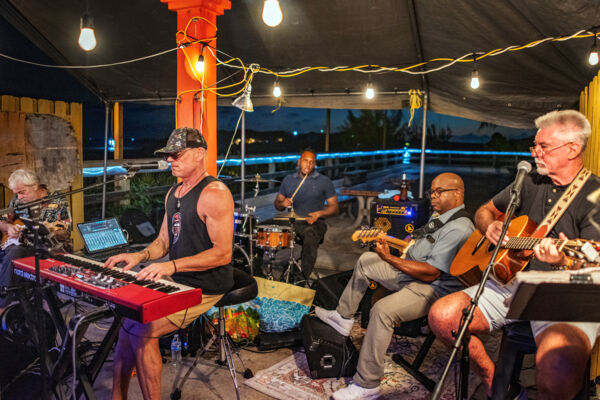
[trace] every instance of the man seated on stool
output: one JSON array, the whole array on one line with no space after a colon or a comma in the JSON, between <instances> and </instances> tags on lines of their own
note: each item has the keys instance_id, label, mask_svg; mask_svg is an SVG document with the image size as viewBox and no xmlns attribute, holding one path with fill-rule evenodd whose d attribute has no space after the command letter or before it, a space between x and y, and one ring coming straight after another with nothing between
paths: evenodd
<instances>
[{"instance_id":1,"label":"man seated on stool","mask_svg":"<svg viewBox=\"0 0 600 400\"><path fill-rule=\"evenodd\" d=\"M393 334L394 327L402 323L424 317L435 300L449 293L462 289L460 282L448 274L451 262L458 250L474 230L474 225L464 209L464 183L458 175L451 173L442 173L435 178L428 193L435 214L424 227L414 231L412 237L416 241L408 250L405 258L392 256L386 240L379 240L375 248L375 253L365 252L358 260L351 278L341 296L337 309L331 311L315 307L316 316L345 336L348 336L353 325L353 317L372 279L393 292L378 301L371 310L369 323L360 352L357 368L352 384L334 393L332 398L348 400L374 399L380 396L380 382L384 372L384 358Z\"/></svg>"},{"instance_id":2,"label":"man seated on stool","mask_svg":"<svg viewBox=\"0 0 600 400\"><path fill-rule=\"evenodd\" d=\"M293 207L294 212L302 216L307 216L306 220L295 221L294 226L295 233L302 239L301 263L303 279L309 279L315 264L318 247L325 235L327 228L324 218L338 213L338 199L332 181L327 177L315 171L316 161L316 154L311 150L306 150L301 155L298 161L299 171L285 177L274 202L274 207L279 211L283 211L289 207Z\"/></svg>"},{"instance_id":3,"label":"man seated on stool","mask_svg":"<svg viewBox=\"0 0 600 400\"><path fill-rule=\"evenodd\" d=\"M226 292L233 287L233 271L231 265L234 216L233 200L229 189L221 182L207 173L205 162L207 145L201 133L196 128L177 128L171 133L166 147L157 150L154 154L162 154L171 164L172 175L181 178L181 182L172 187L167 194L165 202L166 213L157 239L141 252L116 255L108 259L104 266L112 267L119 263L125 263L123 268L127 270L142 262L159 259L169 254L169 261L151 263L136 274L138 279L158 280L170 276L175 282L202 289L202 302L198 305L146 324L126 319L120 331L114 357L113 376L113 399L126 399L133 368L135 367L144 399L161 399L161 387L162 358L157 340L162 336L186 326L217 303Z\"/></svg>"}]
</instances>

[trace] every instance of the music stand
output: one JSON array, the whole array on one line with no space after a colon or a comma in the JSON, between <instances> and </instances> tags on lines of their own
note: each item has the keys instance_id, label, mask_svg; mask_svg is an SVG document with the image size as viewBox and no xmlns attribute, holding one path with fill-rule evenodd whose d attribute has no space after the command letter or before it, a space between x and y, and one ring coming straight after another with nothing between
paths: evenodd
<instances>
[{"instance_id":1,"label":"music stand","mask_svg":"<svg viewBox=\"0 0 600 400\"><path fill-rule=\"evenodd\" d=\"M595 283L572 283L521 283L513 296L507 315L507 319L526 320L583 322L600 322L600 286Z\"/></svg>"}]
</instances>

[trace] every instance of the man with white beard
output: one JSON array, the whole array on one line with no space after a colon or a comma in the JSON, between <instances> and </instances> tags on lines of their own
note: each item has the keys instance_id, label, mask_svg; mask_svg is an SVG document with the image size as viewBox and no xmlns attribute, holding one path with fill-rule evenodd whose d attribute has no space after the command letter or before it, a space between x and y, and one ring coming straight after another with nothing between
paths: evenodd
<instances>
[{"instance_id":1,"label":"man with white beard","mask_svg":"<svg viewBox=\"0 0 600 400\"><path fill-rule=\"evenodd\" d=\"M521 200L515 216L527 215L530 219L539 224L559 200L565 191L583 169L583 153L592 129L584 115L574 110L551 111L535 120L537 132L531 153L535 160L537 170L526 175L521 191ZM598 334L600 323L586 323L531 321L531 326L537 346L536 361L536 383L539 399L562 399L573 398L579 391L589 355ZM532 270L547 270L554 266L569 266L572 262L554 244L550 238L567 238L600 239L600 234L588 216L594 208L594 204L587 200L588 195L600 188L600 179L592 174L587 180L573 200L544 239L534 249L535 259L529 262L528 268ZM469 348L472 365L490 391L495 367L477 335L488 333L509 323L506 317L508 306L504 301L518 288L513 282L504 285L489 278L476 308L473 320L469 327L471 334ZM468 306L477 289L473 287L454 293L440 299L432 307L429 314L429 323L437 338L449 345L453 342L452 330L457 331L464 307ZM494 244L498 242L502 224L498 219L507 208L510 201L511 185L496 195L492 200L480 207L475 216L476 227ZM509 241L505 236L503 245Z\"/></svg>"}]
</instances>

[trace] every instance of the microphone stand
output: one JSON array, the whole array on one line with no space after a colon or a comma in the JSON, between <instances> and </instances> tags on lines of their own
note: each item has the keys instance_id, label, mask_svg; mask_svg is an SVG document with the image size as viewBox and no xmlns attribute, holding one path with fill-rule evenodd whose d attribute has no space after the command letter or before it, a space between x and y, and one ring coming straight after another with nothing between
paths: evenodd
<instances>
[{"instance_id":1,"label":"microphone stand","mask_svg":"<svg viewBox=\"0 0 600 400\"><path fill-rule=\"evenodd\" d=\"M46 388L48 383L48 378L52 375L50 371L50 365L47 361L47 347L45 331L45 317L43 309L43 292L45 288L41 281L40 264L40 259L44 250L41 248L40 237L40 221L36 218L31 218L32 224L27 227L33 231L34 241L34 259L35 271L34 294L34 302L35 312L37 319L37 338L40 364L42 387L42 399L48 399L50 393ZM52 200L88 190L114 182L128 179L134 176L137 170L131 170L126 174L111 180L69 191L57 194L46 196L40 199L18 205L0 210L0 215L4 215L22 210L29 209ZM33 213L29 211L30 218Z\"/></svg>"},{"instance_id":2,"label":"microphone stand","mask_svg":"<svg viewBox=\"0 0 600 400\"><path fill-rule=\"evenodd\" d=\"M461 377L457 399L468 399L468 381L470 369L470 364L469 345L471 336L467 329L471 322L480 297L494 265L495 265L495 260L514 214L520 202L520 190L513 189L511 193L511 199L506 211L500 235L489 262L483 272L481 281L476 292L469 305L462 312L462 316L457 335L453 330L453 335L455 339L450 357L446 364L440 379L434 389L432 396L432 400L438 400L442 393L443 384L449 372L452 363L458 351L462 348L460 364L460 375Z\"/></svg>"}]
</instances>

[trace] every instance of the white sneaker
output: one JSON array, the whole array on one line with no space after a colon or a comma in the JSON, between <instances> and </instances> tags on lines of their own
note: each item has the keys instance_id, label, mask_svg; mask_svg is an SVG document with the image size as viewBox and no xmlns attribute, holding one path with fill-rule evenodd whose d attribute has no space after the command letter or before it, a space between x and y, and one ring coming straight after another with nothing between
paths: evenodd
<instances>
[{"instance_id":1,"label":"white sneaker","mask_svg":"<svg viewBox=\"0 0 600 400\"><path fill-rule=\"evenodd\" d=\"M335 310L326 310L319 307L315 307L315 314L319 319L333 328L343 336L348 336L351 330L354 323L354 319L348 319L344 318Z\"/></svg>"},{"instance_id":2,"label":"white sneaker","mask_svg":"<svg viewBox=\"0 0 600 400\"><path fill-rule=\"evenodd\" d=\"M334 400L367 400L376 399L381 396L381 392L380 387L370 388L364 388L354 383L352 384L335 392L334 392L332 396Z\"/></svg>"}]
</instances>

